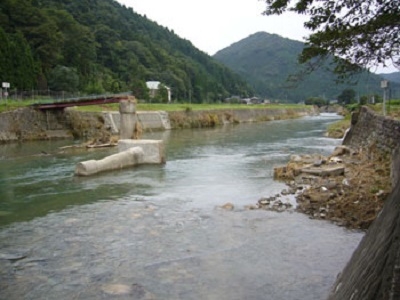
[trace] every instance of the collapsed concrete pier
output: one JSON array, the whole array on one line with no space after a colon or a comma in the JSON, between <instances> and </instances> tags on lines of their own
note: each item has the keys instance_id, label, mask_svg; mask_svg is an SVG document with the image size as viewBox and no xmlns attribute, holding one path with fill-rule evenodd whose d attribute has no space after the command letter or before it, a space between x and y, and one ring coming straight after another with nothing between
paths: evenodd
<instances>
[{"instance_id":1,"label":"collapsed concrete pier","mask_svg":"<svg viewBox=\"0 0 400 300\"><path fill-rule=\"evenodd\" d=\"M159 140L120 140L118 143L119 152L113 155L105 157L104 159L98 160L90 160L78 163L75 168L75 175L80 176L90 176L102 172L122 169L132 167L143 164L165 164L165 154L163 141Z\"/></svg>"},{"instance_id":2,"label":"collapsed concrete pier","mask_svg":"<svg viewBox=\"0 0 400 300\"><path fill-rule=\"evenodd\" d=\"M75 175L80 176L88 176L103 172L127 168L143 164L161 164L165 163L165 154L164 145L162 140L135 140L130 138L135 137L135 125L137 121L135 109L135 102L131 100L122 100L120 103L120 112L121 116L120 123L120 139L118 142L118 153L108 156L100 160L91 160L78 163L75 168Z\"/></svg>"}]
</instances>

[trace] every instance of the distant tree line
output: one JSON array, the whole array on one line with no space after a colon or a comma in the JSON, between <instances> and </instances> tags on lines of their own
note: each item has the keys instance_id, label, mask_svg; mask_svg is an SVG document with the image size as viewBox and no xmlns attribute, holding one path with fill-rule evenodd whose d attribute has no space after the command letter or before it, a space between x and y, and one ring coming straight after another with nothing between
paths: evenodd
<instances>
[{"instance_id":1,"label":"distant tree line","mask_svg":"<svg viewBox=\"0 0 400 300\"><path fill-rule=\"evenodd\" d=\"M382 103L382 96L377 94L363 95L358 98L356 91L350 88L346 88L338 96L336 100L339 105L346 105L358 103L362 105L370 103ZM331 104L331 101L326 99L322 97L310 97L305 100L305 105L315 105L319 107Z\"/></svg>"}]
</instances>

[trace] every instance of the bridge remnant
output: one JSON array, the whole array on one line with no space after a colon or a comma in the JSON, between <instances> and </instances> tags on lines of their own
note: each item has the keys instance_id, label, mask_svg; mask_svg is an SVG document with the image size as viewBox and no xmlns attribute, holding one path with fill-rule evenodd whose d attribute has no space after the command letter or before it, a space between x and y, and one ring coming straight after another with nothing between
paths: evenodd
<instances>
[{"instance_id":1,"label":"bridge remnant","mask_svg":"<svg viewBox=\"0 0 400 300\"><path fill-rule=\"evenodd\" d=\"M137 120L136 113L136 104L135 99L134 97L130 97L126 100L122 100L121 99L119 108L120 114L120 139L131 139L133 136L134 131Z\"/></svg>"},{"instance_id":2,"label":"bridge remnant","mask_svg":"<svg viewBox=\"0 0 400 300\"><path fill-rule=\"evenodd\" d=\"M143 164L165 164L165 154L163 140L120 140L118 144L119 153L114 154L106 157L100 160L90 160L78 163L75 168L75 175L82 176L88 176L103 172L128 168Z\"/></svg>"}]
</instances>

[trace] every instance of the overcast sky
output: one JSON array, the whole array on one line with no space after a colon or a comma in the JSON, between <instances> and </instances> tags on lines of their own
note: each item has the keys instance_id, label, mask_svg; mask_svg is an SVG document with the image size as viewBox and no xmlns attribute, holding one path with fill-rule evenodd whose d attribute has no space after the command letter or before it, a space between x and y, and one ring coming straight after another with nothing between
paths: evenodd
<instances>
[{"instance_id":1,"label":"overcast sky","mask_svg":"<svg viewBox=\"0 0 400 300\"><path fill-rule=\"evenodd\" d=\"M303 26L305 18L296 14L288 13L278 16L263 16L262 13L265 7L265 2L261 0L203 0L199 1L171 0L118 0L120 3L133 8L134 11L142 15L146 15L148 19L152 20L165 27L167 27L181 37L191 41L194 46L210 55L214 54L218 51L257 32L262 31L270 33L275 33L283 37L304 42L304 38L309 33ZM385 70L379 69L379 72L394 72L399 70L392 68Z\"/></svg>"}]
</instances>

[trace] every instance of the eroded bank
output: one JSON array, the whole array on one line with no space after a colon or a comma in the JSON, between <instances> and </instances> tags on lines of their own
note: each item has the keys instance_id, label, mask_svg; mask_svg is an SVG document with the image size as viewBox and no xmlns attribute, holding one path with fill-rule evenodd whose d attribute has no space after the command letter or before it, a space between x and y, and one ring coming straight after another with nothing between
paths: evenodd
<instances>
[{"instance_id":1,"label":"eroded bank","mask_svg":"<svg viewBox=\"0 0 400 300\"><path fill-rule=\"evenodd\" d=\"M31 108L24 108L0 114L0 142L6 142L32 140L43 140L63 138L96 139L102 141L109 140L111 136L119 134L120 120L120 114L116 112L83 112L72 109L48 111L42 111ZM225 124L267 121L295 118L318 113L313 107L296 107L289 109L245 109L235 110L189 111L175 112L153 111L149 112L137 111L136 116L141 131L152 131L182 128L202 128L219 126Z\"/></svg>"}]
</instances>

